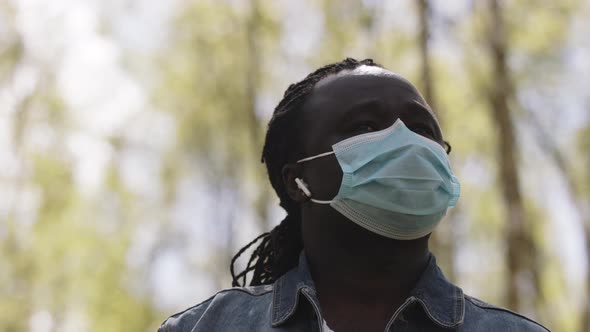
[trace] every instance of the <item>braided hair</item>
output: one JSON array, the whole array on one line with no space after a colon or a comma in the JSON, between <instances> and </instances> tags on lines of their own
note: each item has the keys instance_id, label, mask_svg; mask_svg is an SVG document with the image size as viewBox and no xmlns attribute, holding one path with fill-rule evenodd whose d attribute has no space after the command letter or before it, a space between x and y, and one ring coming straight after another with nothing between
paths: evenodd
<instances>
[{"instance_id":1,"label":"braided hair","mask_svg":"<svg viewBox=\"0 0 590 332\"><path fill-rule=\"evenodd\" d=\"M247 274L252 272L250 286L270 284L298 264L298 257L303 247L301 236L301 218L299 205L289 197L282 178L282 168L286 164L294 161L299 135L301 123L300 117L302 105L320 80L344 70L353 70L361 65L381 67L370 59L359 61L352 58L347 58L342 61L321 67L305 77L302 81L290 85L276 108L268 125L261 161L266 164L267 170L271 184L280 199L280 206L287 212L287 216L273 229L269 232L263 233L238 251L231 261L230 270L233 279L232 286L245 286L247 282ZM260 242L252 254L244 270L236 274L234 267L236 260L249 248L258 242Z\"/></svg>"}]
</instances>

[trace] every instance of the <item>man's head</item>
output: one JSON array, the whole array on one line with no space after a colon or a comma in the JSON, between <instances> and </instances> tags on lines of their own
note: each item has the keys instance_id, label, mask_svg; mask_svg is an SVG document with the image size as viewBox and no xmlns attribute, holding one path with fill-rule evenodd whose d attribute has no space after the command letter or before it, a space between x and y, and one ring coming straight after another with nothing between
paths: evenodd
<instances>
[{"instance_id":1,"label":"man's head","mask_svg":"<svg viewBox=\"0 0 590 332\"><path fill-rule=\"evenodd\" d=\"M346 221L344 216L328 206L319 206L308 203L308 198L295 183L295 178L304 178L319 199L329 200L337 194L342 178L342 170L333 156L305 164L295 163L299 159L331 150L332 145L347 138L365 133L384 129L392 125L397 119L401 119L409 129L442 145L444 141L436 118L416 89L405 79L380 67L371 60L358 61L349 58L341 62L322 67L309 75L299 83L291 85L275 110L268 127L262 158L267 167L270 181L280 200L280 205L287 211L287 216L271 233L261 235L262 242L254 252L245 271L234 277L234 284L238 286L240 277L245 284L245 272L254 271L251 285L269 283L296 265L299 252L305 245L306 251L321 250L320 243L328 237L351 250L356 246L363 246L392 240L381 237Z\"/></svg>"}]
</instances>

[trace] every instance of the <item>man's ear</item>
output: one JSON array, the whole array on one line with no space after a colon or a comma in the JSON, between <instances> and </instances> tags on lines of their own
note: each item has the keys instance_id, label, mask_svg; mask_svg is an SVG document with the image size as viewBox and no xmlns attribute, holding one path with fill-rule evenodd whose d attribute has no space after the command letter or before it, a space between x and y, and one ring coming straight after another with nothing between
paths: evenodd
<instances>
[{"instance_id":1,"label":"man's ear","mask_svg":"<svg viewBox=\"0 0 590 332\"><path fill-rule=\"evenodd\" d=\"M299 203L305 202L309 199L304 193L297 185L295 181L296 178L302 178L302 172L301 165L297 164L285 164L282 169L282 179L288 194L291 199Z\"/></svg>"}]
</instances>

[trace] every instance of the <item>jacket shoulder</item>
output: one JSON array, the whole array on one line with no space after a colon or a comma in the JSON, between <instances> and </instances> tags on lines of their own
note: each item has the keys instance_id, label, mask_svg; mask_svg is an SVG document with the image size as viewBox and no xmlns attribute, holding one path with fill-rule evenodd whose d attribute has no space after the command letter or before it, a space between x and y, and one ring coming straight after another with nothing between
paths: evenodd
<instances>
[{"instance_id":1,"label":"jacket shoulder","mask_svg":"<svg viewBox=\"0 0 590 332\"><path fill-rule=\"evenodd\" d=\"M238 306L255 300L273 291L272 285L262 285L260 286L238 287L221 290L206 300L202 302L177 313L171 316L163 322L157 332L189 332L194 329L208 312L215 310L215 316L221 314L218 309L222 308L226 309L232 307Z\"/></svg>"},{"instance_id":2,"label":"jacket shoulder","mask_svg":"<svg viewBox=\"0 0 590 332\"><path fill-rule=\"evenodd\" d=\"M547 328L533 320L525 316L504 308L498 307L468 295L464 295L466 304L465 320L465 324L478 328L475 330L496 331L513 331L536 332L551 332Z\"/></svg>"}]
</instances>

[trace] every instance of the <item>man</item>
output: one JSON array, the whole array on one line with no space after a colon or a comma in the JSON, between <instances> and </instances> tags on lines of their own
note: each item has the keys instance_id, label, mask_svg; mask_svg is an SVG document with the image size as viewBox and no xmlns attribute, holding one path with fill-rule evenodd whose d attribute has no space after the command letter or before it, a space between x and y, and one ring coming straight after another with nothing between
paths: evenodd
<instances>
[{"instance_id":1,"label":"man","mask_svg":"<svg viewBox=\"0 0 590 332\"><path fill-rule=\"evenodd\" d=\"M447 155L451 148L444 140L436 117L414 86L400 76L382 68L370 60L359 61L348 58L341 62L322 67L287 89L269 124L262 159L267 167L270 181L287 213L285 219L269 233L263 234L239 251L232 262L231 271L235 286L245 286L247 275L251 273L250 287L238 287L221 291L206 301L171 317L162 326L160 331L534 331L548 331L544 327L518 314L490 305L464 294L462 290L445 279L428 248L429 235L459 197L459 182L452 172ZM235 274L232 264L247 248L260 241L243 272Z\"/></svg>"}]
</instances>

